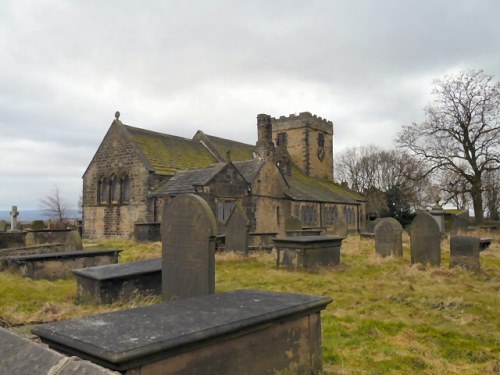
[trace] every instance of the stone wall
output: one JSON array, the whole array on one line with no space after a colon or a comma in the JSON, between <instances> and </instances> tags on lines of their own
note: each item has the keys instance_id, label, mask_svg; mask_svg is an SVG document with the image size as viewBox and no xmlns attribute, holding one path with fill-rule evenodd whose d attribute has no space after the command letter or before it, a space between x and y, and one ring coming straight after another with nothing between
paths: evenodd
<instances>
[{"instance_id":1,"label":"stone wall","mask_svg":"<svg viewBox=\"0 0 500 375\"><path fill-rule=\"evenodd\" d=\"M333 126L332 122L307 112L303 112L298 115L282 116L278 119L272 118L273 132L273 141L277 146L279 133L287 133L287 149L294 163L307 175L314 177L333 180ZM324 145L320 153L319 140L322 136Z\"/></svg>"},{"instance_id":2,"label":"stone wall","mask_svg":"<svg viewBox=\"0 0 500 375\"><path fill-rule=\"evenodd\" d=\"M83 177L83 238L124 237L130 237L134 231L134 222L147 222L148 204L147 194L151 185L159 183L160 177L155 176L146 169L144 162L132 145L127 139L121 125L115 121L110 128ZM110 178L114 175L120 177L128 175L130 183L130 201L126 203L121 202L99 203L98 190L99 181L104 177Z\"/></svg>"},{"instance_id":3,"label":"stone wall","mask_svg":"<svg viewBox=\"0 0 500 375\"><path fill-rule=\"evenodd\" d=\"M25 233L21 232L0 232L0 249L7 248L14 248L23 247L25 244Z\"/></svg>"}]
</instances>

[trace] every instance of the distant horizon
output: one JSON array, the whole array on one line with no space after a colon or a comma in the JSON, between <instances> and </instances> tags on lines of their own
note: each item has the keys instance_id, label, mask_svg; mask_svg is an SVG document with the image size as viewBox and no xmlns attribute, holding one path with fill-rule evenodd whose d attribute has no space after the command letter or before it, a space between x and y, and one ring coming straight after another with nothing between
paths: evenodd
<instances>
[{"instance_id":1,"label":"distant horizon","mask_svg":"<svg viewBox=\"0 0 500 375\"><path fill-rule=\"evenodd\" d=\"M17 218L18 222L23 222L37 220L47 220L54 218L46 213L46 210L36 209L26 209L22 210L18 208L19 214ZM78 207L73 209L67 209L68 218L81 218ZM10 214L11 210L0 210L0 220L4 220L10 222L11 218Z\"/></svg>"}]
</instances>

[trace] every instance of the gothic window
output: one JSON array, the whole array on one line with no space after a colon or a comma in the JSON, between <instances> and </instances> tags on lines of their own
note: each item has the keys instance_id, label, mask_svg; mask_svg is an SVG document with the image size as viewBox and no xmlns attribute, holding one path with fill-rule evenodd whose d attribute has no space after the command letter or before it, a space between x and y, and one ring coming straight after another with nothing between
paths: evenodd
<instances>
[{"instance_id":1,"label":"gothic window","mask_svg":"<svg viewBox=\"0 0 500 375\"><path fill-rule=\"evenodd\" d=\"M322 132L318 133L318 147L324 147L325 142L324 137L324 133L320 133Z\"/></svg>"},{"instance_id":2,"label":"gothic window","mask_svg":"<svg viewBox=\"0 0 500 375\"><path fill-rule=\"evenodd\" d=\"M301 209L301 217L302 225L305 226L312 226L314 225L316 220L314 206L302 206Z\"/></svg>"},{"instance_id":3,"label":"gothic window","mask_svg":"<svg viewBox=\"0 0 500 375\"><path fill-rule=\"evenodd\" d=\"M120 190L121 188L120 179L117 175L113 175L111 179L111 202L114 203L119 203L120 201Z\"/></svg>"},{"instance_id":4,"label":"gothic window","mask_svg":"<svg viewBox=\"0 0 500 375\"><path fill-rule=\"evenodd\" d=\"M99 189L99 203L104 204L109 203L109 197L110 189L109 180L105 177L104 177L100 180Z\"/></svg>"},{"instance_id":5,"label":"gothic window","mask_svg":"<svg viewBox=\"0 0 500 375\"><path fill-rule=\"evenodd\" d=\"M217 220L222 223L226 221L229 217L234 207L235 203L234 201L228 201L222 200L217 202L216 206L217 210Z\"/></svg>"},{"instance_id":6,"label":"gothic window","mask_svg":"<svg viewBox=\"0 0 500 375\"><path fill-rule=\"evenodd\" d=\"M287 133L281 132L282 133L278 133L277 140L277 146L283 145L284 146L288 145L287 144Z\"/></svg>"},{"instance_id":7,"label":"gothic window","mask_svg":"<svg viewBox=\"0 0 500 375\"><path fill-rule=\"evenodd\" d=\"M122 202L124 203L128 203L130 200L130 180L127 174L122 179L122 188L121 186Z\"/></svg>"},{"instance_id":8,"label":"gothic window","mask_svg":"<svg viewBox=\"0 0 500 375\"><path fill-rule=\"evenodd\" d=\"M317 154L320 161L323 161L325 155L324 144L325 144L324 133L320 133L322 132L318 133L317 144L318 142L318 149Z\"/></svg>"}]
</instances>

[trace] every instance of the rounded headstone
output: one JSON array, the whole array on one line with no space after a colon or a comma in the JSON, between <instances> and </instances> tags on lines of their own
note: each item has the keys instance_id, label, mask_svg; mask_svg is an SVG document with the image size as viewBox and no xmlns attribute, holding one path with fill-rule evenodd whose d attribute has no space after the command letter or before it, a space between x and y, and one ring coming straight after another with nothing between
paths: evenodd
<instances>
[{"instance_id":1,"label":"rounded headstone","mask_svg":"<svg viewBox=\"0 0 500 375\"><path fill-rule=\"evenodd\" d=\"M374 229L376 253L384 257L389 256L396 256L401 257L403 256L402 239L402 233L403 229L400 223L396 220L392 218L382 218L376 225Z\"/></svg>"},{"instance_id":2,"label":"rounded headstone","mask_svg":"<svg viewBox=\"0 0 500 375\"><path fill-rule=\"evenodd\" d=\"M215 218L207 202L199 196L191 194L185 194L174 198L165 206L162 214L161 231L163 257L162 262L162 293L165 300L174 300L210 294L215 292L215 246L214 237L217 232L217 226Z\"/></svg>"},{"instance_id":3,"label":"rounded headstone","mask_svg":"<svg viewBox=\"0 0 500 375\"><path fill-rule=\"evenodd\" d=\"M426 212L419 212L412 222L410 230L410 238L411 260L411 264L420 263L424 264L428 263L434 266L440 266L441 260L441 249L440 247L441 233L438 225L432 216Z\"/></svg>"}]
</instances>

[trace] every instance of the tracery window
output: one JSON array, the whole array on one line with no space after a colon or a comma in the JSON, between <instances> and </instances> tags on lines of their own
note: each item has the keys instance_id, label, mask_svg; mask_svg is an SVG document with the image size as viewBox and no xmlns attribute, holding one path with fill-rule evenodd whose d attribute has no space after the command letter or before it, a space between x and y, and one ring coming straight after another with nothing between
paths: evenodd
<instances>
[{"instance_id":1,"label":"tracery window","mask_svg":"<svg viewBox=\"0 0 500 375\"><path fill-rule=\"evenodd\" d=\"M99 203L104 204L109 203L110 187L109 181L108 178L104 177L100 180L99 189Z\"/></svg>"},{"instance_id":2,"label":"tracery window","mask_svg":"<svg viewBox=\"0 0 500 375\"><path fill-rule=\"evenodd\" d=\"M125 175L122 180L121 195L122 193L122 202L124 203L128 203L130 200L130 180L128 175Z\"/></svg>"},{"instance_id":3,"label":"tracery window","mask_svg":"<svg viewBox=\"0 0 500 375\"><path fill-rule=\"evenodd\" d=\"M111 202L114 203L120 203L121 187L121 183L120 178L116 175L114 175L111 180Z\"/></svg>"}]
</instances>

